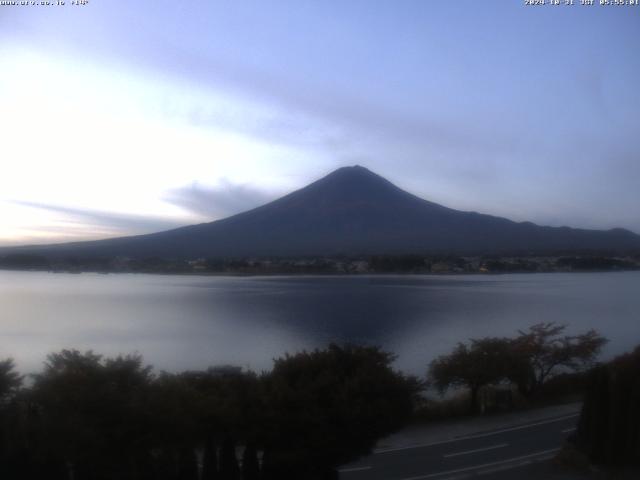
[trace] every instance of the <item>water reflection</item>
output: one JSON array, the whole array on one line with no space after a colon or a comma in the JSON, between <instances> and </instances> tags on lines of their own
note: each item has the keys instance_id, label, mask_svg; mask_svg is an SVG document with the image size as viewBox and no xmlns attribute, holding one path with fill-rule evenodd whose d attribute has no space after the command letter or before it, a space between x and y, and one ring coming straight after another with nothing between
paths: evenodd
<instances>
[{"instance_id":1,"label":"water reflection","mask_svg":"<svg viewBox=\"0 0 640 480\"><path fill-rule=\"evenodd\" d=\"M485 276L237 277L208 277L140 275L54 274L30 272L0 272L0 357L12 355L23 370L37 370L46 353L63 348L93 349L106 355L138 351L159 369L201 368L214 364L237 364L258 370L270 368L272 358L284 353L326 345L329 341L377 344L398 353L398 367L413 373L423 373L430 359L449 350L457 341L485 335L509 335L538 321L557 321L569 324L572 332L595 328L611 339L605 354L619 353L640 342L640 324L636 315L640 308L640 272L585 274L550 274Z\"/></svg>"}]
</instances>

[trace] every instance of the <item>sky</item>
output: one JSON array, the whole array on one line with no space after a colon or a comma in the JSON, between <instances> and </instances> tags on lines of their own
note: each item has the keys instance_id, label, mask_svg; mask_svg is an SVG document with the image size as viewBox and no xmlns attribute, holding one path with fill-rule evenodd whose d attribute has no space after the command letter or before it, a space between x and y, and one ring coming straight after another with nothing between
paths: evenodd
<instances>
[{"instance_id":1,"label":"sky","mask_svg":"<svg viewBox=\"0 0 640 480\"><path fill-rule=\"evenodd\" d=\"M342 166L360 164L419 196L444 205L548 225L593 228L624 227L640 233L640 6L561 5L525 6L521 0L461 0L453 2L413 0L236 0L144 1L90 0L86 5L0 5L0 245L47 243L145 233L218 219L255 207L303 186Z\"/></svg>"}]
</instances>

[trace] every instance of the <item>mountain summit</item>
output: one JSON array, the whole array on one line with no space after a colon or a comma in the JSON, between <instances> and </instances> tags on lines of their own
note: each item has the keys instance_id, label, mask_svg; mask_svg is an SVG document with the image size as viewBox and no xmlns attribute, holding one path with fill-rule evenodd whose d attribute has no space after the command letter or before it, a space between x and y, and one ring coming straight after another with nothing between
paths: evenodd
<instances>
[{"instance_id":1,"label":"mountain summit","mask_svg":"<svg viewBox=\"0 0 640 480\"><path fill-rule=\"evenodd\" d=\"M640 249L640 236L623 229L603 231L539 226L529 222L519 223L495 216L454 210L417 197L399 188L387 180L361 166L341 168L301 189L255 209L217 221L146 235L80 243L23 248L31 252L49 255L157 257L170 258L287 256L315 256L345 254L455 253L460 254L477 254L540 253Z\"/></svg>"}]
</instances>

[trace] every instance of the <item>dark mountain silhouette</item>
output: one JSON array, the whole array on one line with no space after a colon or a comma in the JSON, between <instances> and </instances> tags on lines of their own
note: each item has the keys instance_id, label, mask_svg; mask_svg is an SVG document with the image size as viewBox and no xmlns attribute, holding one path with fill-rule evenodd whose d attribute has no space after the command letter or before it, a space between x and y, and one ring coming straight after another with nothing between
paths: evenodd
<instances>
[{"instance_id":1,"label":"dark mountain silhouette","mask_svg":"<svg viewBox=\"0 0 640 480\"><path fill-rule=\"evenodd\" d=\"M487 254L576 252L593 251L626 251L640 248L640 236L621 228L606 231L538 226L529 222L518 223L503 218L471 212L457 211L419 198L397 187L385 179L360 166L341 168L314 183L258 208L217 221L146 235L68 244L19 248L24 252L53 256L72 255L79 257L109 256L181 258L218 257L296 256L426 253Z\"/></svg>"}]
</instances>

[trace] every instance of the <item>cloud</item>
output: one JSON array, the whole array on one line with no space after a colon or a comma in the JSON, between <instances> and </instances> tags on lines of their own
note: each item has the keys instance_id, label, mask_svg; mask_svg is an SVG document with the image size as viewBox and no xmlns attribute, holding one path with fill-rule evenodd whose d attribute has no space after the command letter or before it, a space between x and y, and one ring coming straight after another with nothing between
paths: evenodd
<instances>
[{"instance_id":1,"label":"cloud","mask_svg":"<svg viewBox=\"0 0 640 480\"><path fill-rule=\"evenodd\" d=\"M254 208L274 199L274 195L245 184L235 184L223 178L216 187L204 187L197 183L187 186L170 190L163 199L167 202L177 206L189 212L211 219L223 218L238 213Z\"/></svg>"},{"instance_id":2,"label":"cloud","mask_svg":"<svg viewBox=\"0 0 640 480\"><path fill-rule=\"evenodd\" d=\"M239 101L234 107L241 112L231 112L213 103L203 104L171 112L163 111L164 115L172 119L177 118L195 127L222 129L274 144L297 147L309 147L331 152L340 153L352 146L343 127L334 123L319 120L303 113L289 112L276 109L268 112L260 111L265 109L255 105L245 106L246 111L241 111Z\"/></svg>"},{"instance_id":3,"label":"cloud","mask_svg":"<svg viewBox=\"0 0 640 480\"><path fill-rule=\"evenodd\" d=\"M167 56L174 62L168 67L177 75L208 87L236 94L257 105L270 106L270 115L251 114L238 117L217 111L194 108L185 115L187 122L196 125L226 126L231 129L276 142L324 148L332 152L343 151L365 140L383 144L390 143L412 144L419 148L429 146L471 152L480 150L490 153L503 153L514 148L514 138L500 131L468 120L444 120L434 113L424 112L416 114L374 99L364 100L346 92L324 88L297 85L274 77L267 72L238 63L192 52L173 45L164 45L164 56L155 55L156 68L164 63Z\"/></svg>"},{"instance_id":4,"label":"cloud","mask_svg":"<svg viewBox=\"0 0 640 480\"><path fill-rule=\"evenodd\" d=\"M155 232L185 226L189 222L171 219L166 217L119 213L46 204L35 202L14 200L10 202L17 205L49 211L60 214L67 225L74 225L77 232L84 231L85 235L89 229L92 234L110 232L114 234L128 235ZM62 228L51 226L41 227L53 233L57 230L70 231L69 227Z\"/></svg>"}]
</instances>

